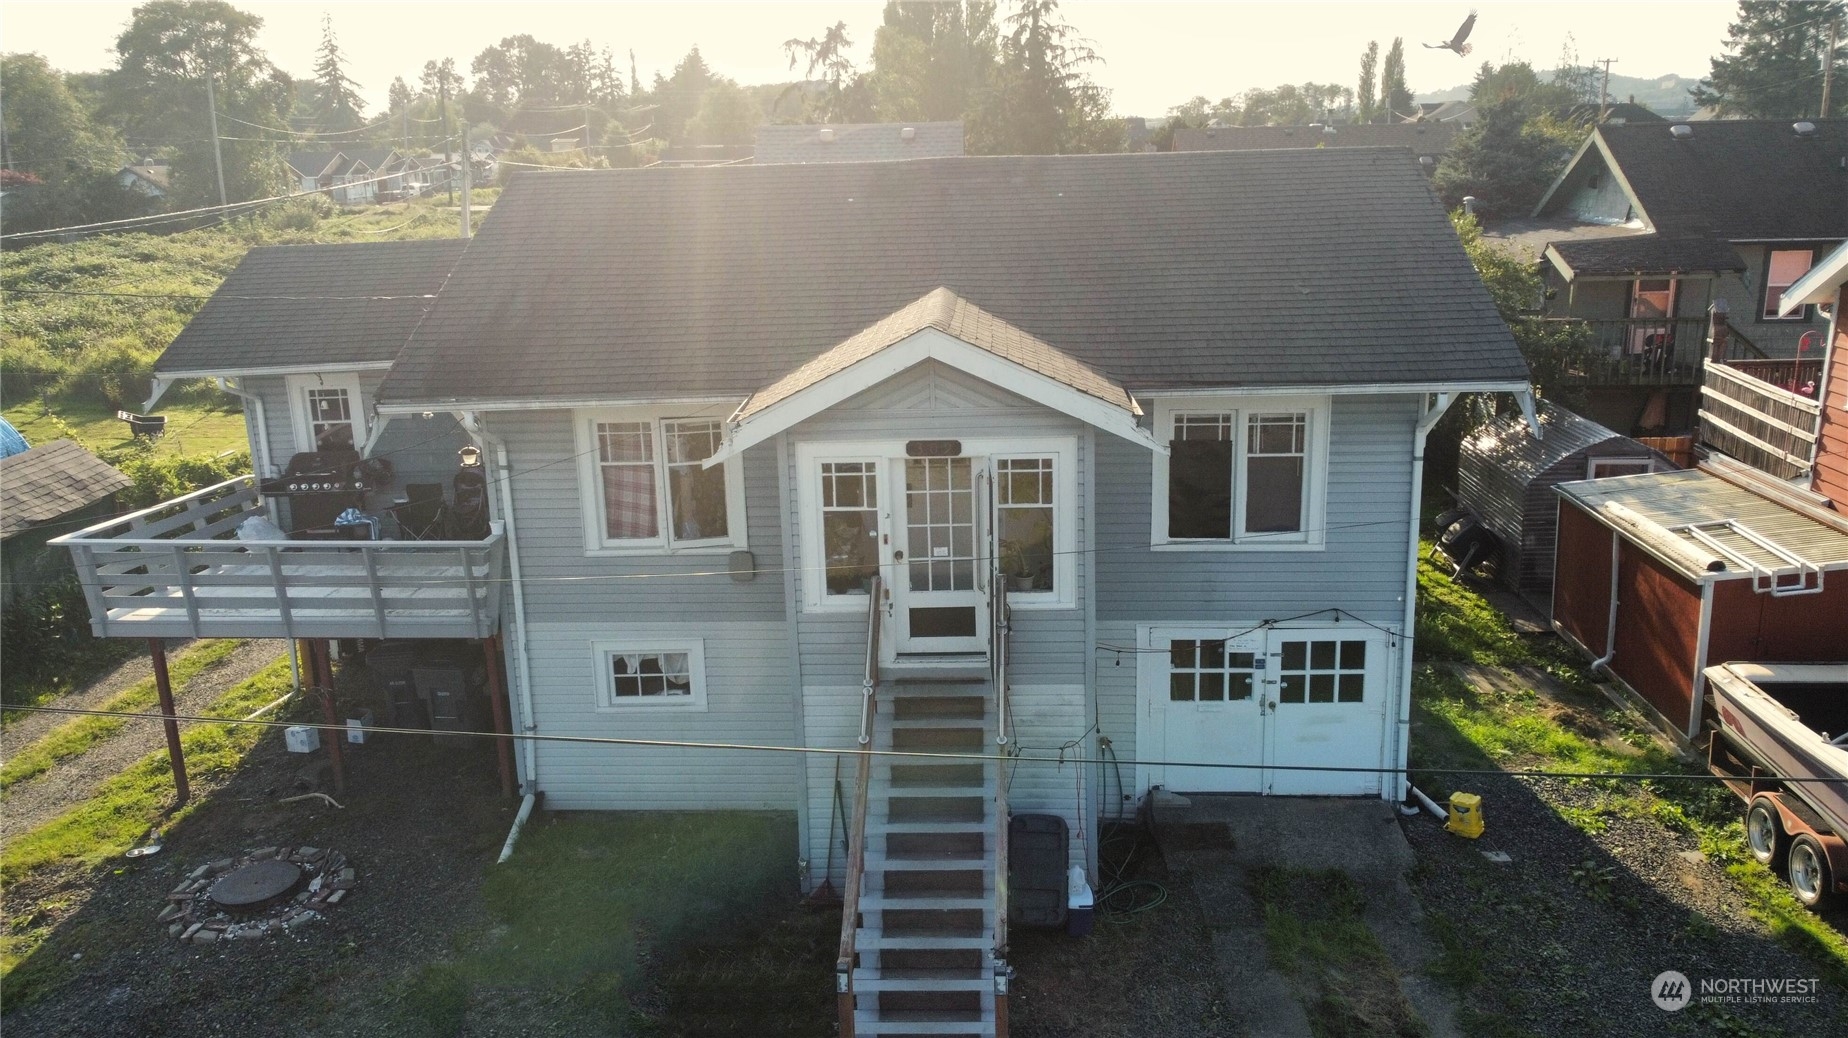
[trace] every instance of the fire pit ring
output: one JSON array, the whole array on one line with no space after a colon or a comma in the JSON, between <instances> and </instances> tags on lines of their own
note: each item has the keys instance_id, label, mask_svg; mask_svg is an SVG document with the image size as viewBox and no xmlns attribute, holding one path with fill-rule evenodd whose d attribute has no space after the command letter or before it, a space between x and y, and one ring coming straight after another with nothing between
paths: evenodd
<instances>
[{"instance_id":1,"label":"fire pit ring","mask_svg":"<svg viewBox=\"0 0 1848 1038\"><path fill-rule=\"evenodd\" d=\"M272 904L291 895L302 882L304 870L298 865L285 860L271 858L252 862L225 873L212 884L207 894L208 899L223 909L236 913L250 913L262 911Z\"/></svg>"}]
</instances>

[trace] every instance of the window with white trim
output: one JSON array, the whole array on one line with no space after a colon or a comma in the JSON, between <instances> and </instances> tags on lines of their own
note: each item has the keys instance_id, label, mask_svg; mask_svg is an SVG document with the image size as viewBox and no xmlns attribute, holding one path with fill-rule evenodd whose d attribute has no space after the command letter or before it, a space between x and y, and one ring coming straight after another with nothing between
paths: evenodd
<instances>
[{"instance_id":1,"label":"window with white trim","mask_svg":"<svg viewBox=\"0 0 1848 1038\"><path fill-rule=\"evenodd\" d=\"M1177 545L1313 545L1323 543L1320 519L1325 488L1323 428L1325 407L1319 400L1240 401L1241 406L1201 399L1157 404L1156 425L1169 444L1169 456L1156 460L1155 543Z\"/></svg>"},{"instance_id":2,"label":"window with white trim","mask_svg":"<svg viewBox=\"0 0 1848 1038\"><path fill-rule=\"evenodd\" d=\"M879 464L872 461L827 461L820 464L822 531L822 552L825 559L824 594L828 597L869 594L872 582L879 569Z\"/></svg>"},{"instance_id":3,"label":"window with white trim","mask_svg":"<svg viewBox=\"0 0 1848 1038\"><path fill-rule=\"evenodd\" d=\"M1004 457L995 460L995 533L999 565L1011 593L1048 593L1056 591L1055 540L1056 509L1054 457Z\"/></svg>"},{"instance_id":4,"label":"window with white trim","mask_svg":"<svg viewBox=\"0 0 1848 1038\"><path fill-rule=\"evenodd\" d=\"M1594 457L1588 459L1587 478L1594 479L1655 472L1655 463L1653 458L1621 457Z\"/></svg>"},{"instance_id":5,"label":"window with white trim","mask_svg":"<svg viewBox=\"0 0 1848 1038\"><path fill-rule=\"evenodd\" d=\"M357 376L351 373L320 375L296 375L287 378L294 429L299 451L358 450L365 442L365 425L362 400Z\"/></svg>"},{"instance_id":6,"label":"window with white trim","mask_svg":"<svg viewBox=\"0 0 1848 1038\"><path fill-rule=\"evenodd\" d=\"M679 643L610 641L594 643L593 650L599 677L597 709L604 710L666 709L702 712L707 708L702 641L695 639Z\"/></svg>"},{"instance_id":7,"label":"window with white trim","mask_svg":"<svg viewBox=\"0 0 1848 1038\"><path fill-rule=\"evenodd\" d=\"M1780 315L1779 311L1783 294L1808 272L1813 262L1813 249L1772 249L1767 256L1764 291L1760 318L1765 321L1784 320L1801 321L1807 317L1804 308L1797 308L1788 315Z\"/></svg>"},{"instance_id":8,"label":"window with white trim","mask_svg":"<svg viewBox=\"0 0 1848 1038\"><path fill-rule=\"evenodd\" d=\"M636 414L611 413L580 418L580 448L586 486L587 548L592 551L725 548L742 546L744 527L742 477L737 459L709 468L702 466L723 444L723 423L716 419L655 417Z\"/></svg>"}]
</instances>

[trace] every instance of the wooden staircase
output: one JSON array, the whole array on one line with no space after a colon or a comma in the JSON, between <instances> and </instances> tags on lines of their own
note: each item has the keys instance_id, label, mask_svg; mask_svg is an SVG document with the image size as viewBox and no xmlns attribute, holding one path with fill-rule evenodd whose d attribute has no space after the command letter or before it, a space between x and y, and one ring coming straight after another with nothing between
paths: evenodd
<instances>
[{"instance_id":1,"label":"wooden staircase","mask_svg":"<svg viewBox=\"0 0 1848 1038\"><path fill-rule=\"evenodd\" d=\"M961 760L936 762L921 758L877 757L869 784L864 873L855 946L860 959L851 976L855 999L854 1034L863 1038L892 1035L996 1036L995 986L997 801L998 763ZM874 718L873 748L930 753L987 753L993 744L992 683L988 678L927 680L898 680L885 689Z\"/></svg>"}]
</instances>

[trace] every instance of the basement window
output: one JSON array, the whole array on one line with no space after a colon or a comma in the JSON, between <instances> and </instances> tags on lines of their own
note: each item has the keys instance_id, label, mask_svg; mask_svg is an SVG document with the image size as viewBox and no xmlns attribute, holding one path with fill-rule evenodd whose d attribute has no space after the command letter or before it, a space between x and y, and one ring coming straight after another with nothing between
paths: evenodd
<instances>
[{"instance_id":1,"label":"basement window","mask_svg":"<svg viewBox=\"0 0 1848 1038\"><path fill-rule=\"evenodd\" d=\"M599 672L598 710L666 709L702 712L707 710L702 641L692 640L674 644L614 641L595 643L594 650Z\"/></svg>"}]
</instances>

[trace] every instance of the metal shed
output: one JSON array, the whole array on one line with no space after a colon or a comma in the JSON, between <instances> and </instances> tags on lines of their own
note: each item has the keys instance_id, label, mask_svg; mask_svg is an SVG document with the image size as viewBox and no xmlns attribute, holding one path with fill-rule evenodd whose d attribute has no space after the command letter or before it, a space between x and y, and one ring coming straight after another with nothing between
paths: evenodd
<instances>
[{"instance_id":1,"label":"metal shed","mask_svg":"<svg viewBox=\"0 0 1848 1038\"><path fill-rule=\"evenodd\" d=\"M1498 570L1501 581L1515 591L1544 594L1552 587L1558 509L1554 485L1593 478L1651 472L1676 468L1665 455L1631 438L1558 407L1541 402L1536 416L1545 436L1538 438L1519 414L1501 419L1465 437L1460 451L1458 503L1470 509L1501 542L1502 558Z\"/></svg>"}]
</instances>

